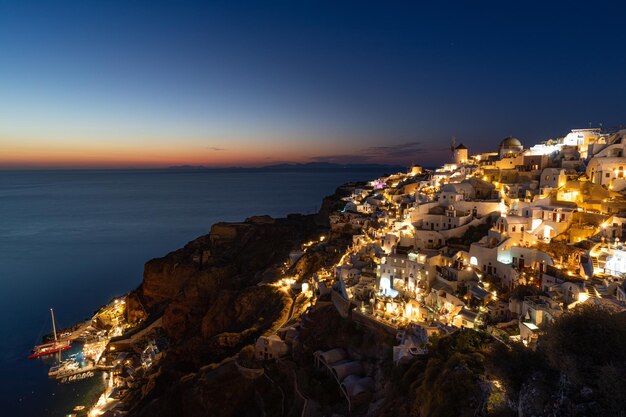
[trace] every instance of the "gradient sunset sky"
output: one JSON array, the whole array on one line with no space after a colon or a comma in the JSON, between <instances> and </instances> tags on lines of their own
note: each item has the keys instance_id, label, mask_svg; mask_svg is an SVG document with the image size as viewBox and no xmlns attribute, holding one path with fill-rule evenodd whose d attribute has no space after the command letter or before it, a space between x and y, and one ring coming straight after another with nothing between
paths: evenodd
<instances>
[{"instance_id":1,"label":"gradient sunset sky","mask_svg":"<svg viewBox=\"0 0 626 417\"><path fill-rule=\"evenodd\" d=\"M54 1L0 0L0 168L85 167L158 167L186 164L213 166L260 165L289 161L371 162L434 165L445 161L451 135L474 151L493 150L504 136L514 135L527 144L564 134L572 128L626 124L626 7L620 4L531 2L441 2L428 6L412 2L270 1L266 2Z\"/></svg>"}]
</instances>

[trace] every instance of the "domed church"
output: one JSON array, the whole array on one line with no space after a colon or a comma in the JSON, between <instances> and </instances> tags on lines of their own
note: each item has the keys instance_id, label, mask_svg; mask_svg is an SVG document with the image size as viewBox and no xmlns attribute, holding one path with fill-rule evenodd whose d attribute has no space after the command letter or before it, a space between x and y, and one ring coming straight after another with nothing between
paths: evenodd
<instances>
[{"instance_id":1,"label":"domed church","mask_svg":"<svg viewBox=\"0 0 626 417\"><path fill-rule=\"evenodd\" d=\"M500 158L512 156L516 156L523 151L523 146L520 140L516 138L512 137L507 137L500 143L499 148L499 154Z\"/></svg>"}]
</instances>

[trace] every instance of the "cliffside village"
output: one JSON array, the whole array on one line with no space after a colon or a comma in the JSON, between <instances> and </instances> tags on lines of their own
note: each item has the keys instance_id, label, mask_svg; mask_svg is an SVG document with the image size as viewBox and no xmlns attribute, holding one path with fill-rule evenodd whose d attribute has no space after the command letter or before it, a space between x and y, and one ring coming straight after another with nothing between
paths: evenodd
<instances>
[{"instance_id":1,"label":"cliffside village","mask_svg":"<svg viewBox=\"0 0 626 417\"><path fill-rule=\"evenodd\" d=\"M321 270L301 288L318 301L330 299L341 315L366 326L381 328L395 336L397 344L393 349L393 361L397 363L427 352L428 338L436 333L447 334L461 328L473 328L487 332L503 342L516 341L534 349L543 326L580 303L597 303L621 311L626 310L626 249L623 245L626 216L626 130L608 133L595 129L575 129L565 136L525 148L521 141L511 136L502 140L496 152L473 154L463 144L451 147L453 161L431 172L414 165L409 171L376 179L364 185L344 185L349 195L343 199L343 208L330 216L331 232L353 232L352 244L334 267ZM340 348L315 354L316 365L326 367L336 380L349 403L362 393L372 390L373 381L366 377L361 366ZM287 354L294 329L283 329L275 335L260 337L255 347L257 359L273 359ZM292 264L303 254L304 249L291 254Z\"/></svg>"},{"instance_id":2,"label":"cliffside village","mask_svg":"<svg viewBox=\"0 0 626 417\"><path fill-rule=\"evenodd\" d=\"M301 330L315 326L311 317L316 309L335 307L341 316L393 339L393 364L401 364L428 352L429 338L467 328L486 332L503 343L519 342L533 350L545 325L581 303L596 303L617 311L626 311L626 252L624 233L626 218L626 130L606 134L598 129L576 129L564 136L525 149L519 139L509 137L501 141L496 152L471 155L464 145L451 147L452 161L437 170L426 170L414 165L408 172L385 176L366 183L343 185L339 209L330 215L330 232L290 253L275 283L271 280L257 285L272 285L290 301L275 324L256 340L245 355L240 352L218 363L201 368L198 375L233 366L245 379L259 379L275 362L280 378L265 377L274 386L292 387L300 415L321 415L317 403L300 391L295 361L285 360L296 351ZM111 340L98 365L111 371L108 387L87 415L126 415L123 397L135 392L160 367L156 366L169 344L163 332L161 316L157 315L141 326ZM326 349L313 352L313 366L333 379L348 404L344 414L384 400L380 364L329 343ZM321 267L307 259L308 251L333 253ZM230 332L217 334L215 343L235 346L238 335ZM297 274L299 263L314 265L315 273ZM234 234L248 224L234 224L221 227ZM181 378L184 383L194 380L195 372ZM262 217L254 221L272 223L273 219ZM332 243L335 239L345 241L340 247ZM201 258L194 255L194 266Z\"/></svg>"}]
</instances>

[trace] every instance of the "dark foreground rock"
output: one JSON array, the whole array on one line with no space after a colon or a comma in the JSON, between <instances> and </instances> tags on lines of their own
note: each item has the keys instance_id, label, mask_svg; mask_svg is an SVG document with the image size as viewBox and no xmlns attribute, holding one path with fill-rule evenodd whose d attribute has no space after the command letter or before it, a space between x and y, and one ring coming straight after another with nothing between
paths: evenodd
<instances>
[{"instance_id":1,"label":"dark foreground rock","mask_svg":"<svg viewBox=\"0 0 626 417\"><path fill-rule=\"evenodd\" d=\"M285 219L273 219L267 216L253 217L241 223L218 223L212 227L210 233L163 257L149 261L145 266L143 284L128 297L127 312L129 321L134 322L162 314L162 326L171 344L158 368L130 397L131 415L165 416L170 415L243 415L242 410L255 408L246 406L246 388L251 382L241 381L237 372L226 372L233 367L228 366L217 371L203 371L200 377L189 377L206 365L218 362L236 353L243 347L251 343L283 317L291 302L286 292L264 281L280 278L278 268L287 257L289 252L301 242L320 232L313 216L292 215ZM207 414L206 408L210 403L213 414Z\"/></svg>"},{"instance_id":2,"label":"dark foreground rock","mask_svg":"<svg viewBox=\"0 0 626 417\"><path fill-rule=\"evenodd\" d=\"M328 215L346 191L340 188L335 194L324 199L320 212L314 215L290 215L282 219L274 219L268 216L255 216L238 223L218 223L212 226L209 234L197 238L180 249L146 263L142 285L127 296L127 318L130 323L149 323L160 317L163 330L170 344L161 361L141 380L135 384L124 399L131 416L235 416L280 414L275 399L281 396L278 386L244 378L230 359L266 331L282 324L291 306L291 299L287 292L271 283L282 277L284 265L290 251L300 247L301 243L317 237L328 225ZM328 258L312 252L300 264L300 270L288 272L295 274L310 275Z\"/></svg>"}]
</instances>

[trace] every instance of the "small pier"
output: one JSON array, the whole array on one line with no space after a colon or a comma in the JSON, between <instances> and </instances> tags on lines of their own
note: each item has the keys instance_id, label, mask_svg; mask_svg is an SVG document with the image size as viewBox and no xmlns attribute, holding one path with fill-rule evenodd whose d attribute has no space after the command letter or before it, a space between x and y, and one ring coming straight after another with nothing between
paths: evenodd
<instances>
[{"instance_id":1,"label":"small pier","mask_svg":"<svg viewBox=\"0 0 626 417\"><path fill-rule=\"evenodd\" d=\"M92 377L99 371L108 371L113 369L113 366L93 365L89 365L84 367L76 367L78 368L70 367L65 369L61 369L56 372L52 370L48 373L48 376L64 383L69 382L76 381Z\"/></svg>"}]
</instances>

